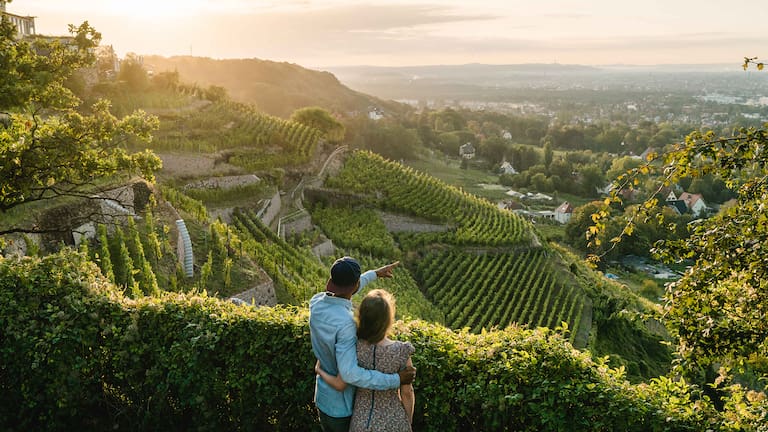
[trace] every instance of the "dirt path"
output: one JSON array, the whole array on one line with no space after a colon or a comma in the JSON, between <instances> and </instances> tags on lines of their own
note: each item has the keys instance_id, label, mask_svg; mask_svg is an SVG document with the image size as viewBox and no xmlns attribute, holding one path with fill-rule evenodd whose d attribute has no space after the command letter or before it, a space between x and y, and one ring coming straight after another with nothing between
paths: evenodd
<instances>
[{"instance_id":1,"label":"dirt path","mask_svg":"<svg viewBox=\"0 0 768 432\"><path fill-rule=\"evenodd\" d=\"M158 177L165 178L195 178L203 175L213 177L228 174L233 175L243 173L241 168L217 160L218 156L214 154L201 154L193 155L185 154L163 153L156 152L155 154L163 161L163 168L157 173Z\"/></svg>"}]
</instances>

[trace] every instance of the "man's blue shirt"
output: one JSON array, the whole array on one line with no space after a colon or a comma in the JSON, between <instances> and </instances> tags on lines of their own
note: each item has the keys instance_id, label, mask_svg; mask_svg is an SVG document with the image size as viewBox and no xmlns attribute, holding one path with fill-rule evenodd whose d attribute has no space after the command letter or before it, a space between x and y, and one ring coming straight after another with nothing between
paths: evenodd
<instances>
[{"instance_id":1,"label":"man's blue shirt","mask_svg":"<svg viewBox=\"0 0 768 432\"><path fill-rule=\"evenodd\" d=\"M335 390L318 376L316 377L315 400L318 409L329 416L338 418L351 416L355 394L355 387L369 388L375 390L397 389L400 385L399 374L386 374L373 370L368 370L358 366L356 351L357 336L351 300L333 296L323 292L313 296L309 303L310 313L309 321L312 346L315 355L324 370L333 375L341 374L344 381L349 384L342 392ZM360 278L360 291L366 285L377 278L375 271L371 270L362 274Z\"/></svg>"}]
</instances>

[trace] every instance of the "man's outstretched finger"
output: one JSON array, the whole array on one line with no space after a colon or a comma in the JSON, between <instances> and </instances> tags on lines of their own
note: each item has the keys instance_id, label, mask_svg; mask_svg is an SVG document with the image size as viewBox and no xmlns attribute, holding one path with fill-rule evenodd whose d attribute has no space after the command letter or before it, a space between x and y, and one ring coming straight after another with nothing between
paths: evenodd
<instances>
[{"instance_id":1,"label":"man's outstretched finger","mask_svg":"<svg viewBox=\"0 0 768 432\"><path fill-rule=\"evenodd\" d=\"M400 261L396 261L377 270L376 272L378 277L389 278L391 278L393 274L393 270L400 264Z\"/></svg>"}]
</instances>

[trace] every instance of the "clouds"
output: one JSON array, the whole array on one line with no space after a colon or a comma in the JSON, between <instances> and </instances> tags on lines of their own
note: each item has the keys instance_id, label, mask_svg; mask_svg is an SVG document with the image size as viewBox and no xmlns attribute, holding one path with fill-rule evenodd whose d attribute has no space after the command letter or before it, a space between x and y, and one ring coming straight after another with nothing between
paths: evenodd
<instances>
[{"instance_id":1,"label":"clouds","mask_svg":"<svg viewBox=\"0 0 768 432\"><path fill-rule=\"evenodd\" d=\"M227 42L222 45L221 57L236 56L254 56L279 60L302 61L315 65L342 64L356 64L354 57L372 58L375 53L384 56L403 55L407 57L426 50L446 50L446 42L455 43L455 39L432 35L436 27L465 22L480 22L496 20L497 16L476 13L460 14L448 7L424 4L418 5L369 5L355 4L313 8L310 12L304 8L296 8L288 10L272 10L257 14L241 15L218 14L209 16L204 20L193 23L201 35L217 34L219 40L226 38ZM207 44L205 37L197 37L193 45Z\"/></svg>"},{"instance_id":2,"label":"clouds","mask_svg":"<svg viewBox=\"0 0 768 432\"><path fill-rule=\"evenodd\" d=\"M653 0L640 4L602 0L575 2L568 0L481 0L470 2L459 0L425 0L420 3L402 0L366 4L348 0L138 0L130 2L114 0L25 0L12 3L11 7L23 14L37 15L40 32L54 34L65 32L67 23L78 23L88 19L120 53L132 52L167 55L190 54L220 58L261 58L317 66L368 64L381 65L484 63L564 62L584 64L690 62L720 62L749 55L768 55L759 43L768 39L766 27L753 24L765 22L768 12L758 0L730 0L743 9L709 7L692 0Z\"/></svg>"},{"instance_id":3,"label":"clouds","mask_svg":"<svg viewBox=\"0 0 768 432\"><path fill-rule=\"evenodd\" d=\"M433 24L442 24L466 21L483 21L495 19L499 17L486 14L461 14L450 8L444 6L425 4L420 5L374 4L353 4L340 6L315 9L309 13L299 10L289 13L284 13L281 18L289 22L304 22L309 26L315 29L325 29L340 32L372 32L399 29L411 29Z\"/></svg>"}]
</instances>

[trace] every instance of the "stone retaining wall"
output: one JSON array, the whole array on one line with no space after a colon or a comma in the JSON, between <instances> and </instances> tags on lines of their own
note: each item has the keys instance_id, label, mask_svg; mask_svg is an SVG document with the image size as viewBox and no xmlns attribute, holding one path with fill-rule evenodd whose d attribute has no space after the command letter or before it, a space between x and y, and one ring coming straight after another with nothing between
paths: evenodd
<instances>
[{"instance_id":1,"label":"stone retaining wall","mask_svg":"<svg viewBox=\"0 0 768 432\"><path fill-rule=\"evenodd\" d=\"M310 230L313 226L312 222L311 217L308 213L304 213L304 214L288 222L283 222L282 227L283 234L287 236L291 234L298 233Z\"/></svg>"},{"instance_id":2,"label":"stone retaining wall","mask_svg":"<svg viewBox=\"0 0 768 432\"><path fill-rule=\"evenodd\" d=\"M323 188L311 187L308 186L304 188L303 194L304 202L310 205L321 203L325 205L348 205L351 203L363 203L368 196L359 194L342 192L341 191Z\"/></svg>"},{"instance_id":3,"label":"stone retaining wall","mask_svg":"<svg viewBox=\"0 0 768 432\"><path fill-rule=\"evenodd\" d=\"M209 178L185 185L183 189L185 190L192 189L214 189L218 188L223 189L230 189L236 187L259 183L261 180L258 176L251 174L246 175L214 177Z\"/></svg>"},{"instance_id":4,"label":"stone retaining wall","mask_svg":"<svg viewBox=\"0 0 768 432\"><path fill-rule=\"evenodd\" d=\"M424 232L443 232L449 229L448 225L432 223L423 219L413 217L404 215L381 212L377 213L389 232L415 232L419 233Z\"/></svg>"},{"instance_id":5,"label":"stone retaining wall","mask_svg":"<svg viewBox=\"0 0 768 432\"><path fill-rule=\"evenodd\" d=\"M245 304L257 306L275 306L277 303L277 299L275 293L273 281L270 280L255 287L234 295L229 299L236 299L245 303Z\"/></svg>"},{"instance_id":6,"label":"stone retaining wall","mask_svg":"<svg viewBox=\"0 0 768 432\"><path fill-rule=\"evenodd\" d=\"M271 199L265 210L261 216L262 221L265 225L269 226L273 222L275 218L279 213L282 205L280 193L276 192Z\"/></svg>"}]
</instances>

